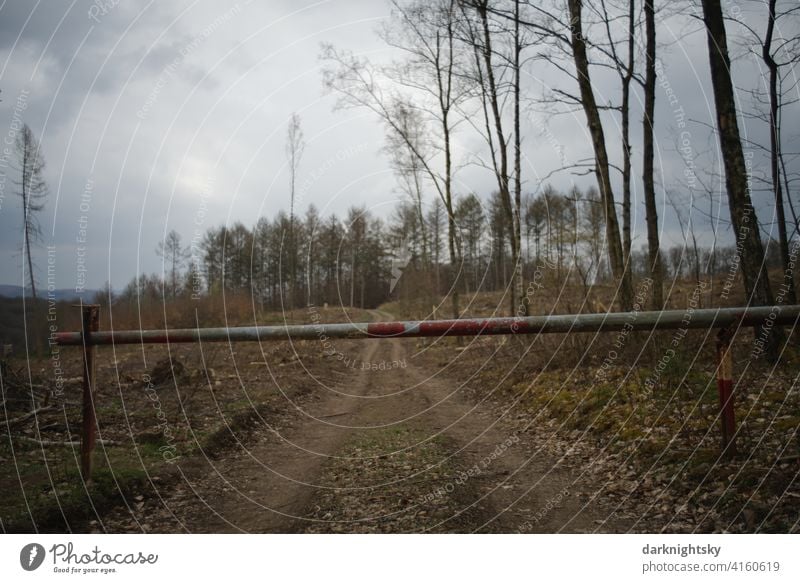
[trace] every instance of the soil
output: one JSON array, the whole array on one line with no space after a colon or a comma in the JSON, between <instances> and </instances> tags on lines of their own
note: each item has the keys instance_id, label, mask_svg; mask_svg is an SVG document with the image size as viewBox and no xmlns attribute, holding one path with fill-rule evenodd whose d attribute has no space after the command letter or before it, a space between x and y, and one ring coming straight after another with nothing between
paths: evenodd
<instances>
[{"instance_id":1,"label":"soil","mask_svg":"<svg viewBox=\"0 0 800 583\"><path fill-rule=\"evenodd\" d=\"M581 471L594 454L577 450L530 421L530 415L510 403L484 398L448 371L449 365L413 338L373 341L334 341L326 354L301 352L293 362L292 391L283 390L286 370L278 372L265 361L258 382L280 392L281 398L268 406L253 405L249 417L232 419L227 439L223 430L217 445L177 459L159 476L150 476L149 488L89 523L88 530L99 532L236 532L259 533L346 532L623 532L655 529L612 500L597 497ZM374 319L390 319L389 313L373 311ZM464 350L456 341L452 341L454 355Z\"/></svg>"}]
</instances>

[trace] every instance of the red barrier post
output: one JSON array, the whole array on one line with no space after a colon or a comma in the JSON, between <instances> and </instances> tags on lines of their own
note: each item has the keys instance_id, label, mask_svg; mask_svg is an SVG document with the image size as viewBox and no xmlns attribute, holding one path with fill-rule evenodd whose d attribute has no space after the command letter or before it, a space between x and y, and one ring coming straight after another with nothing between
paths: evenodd
<instances>
[{"instance_id":1,"label":"red barrier post","mask_svg":"<svg viewBox=\"0 0 800 583\"><path fill-rule=\"evenodd\" d=\"M721 445L724 456L730 458L736 454L735 437L736 430L734 408L733 381L733 363L730 351L731 333L728 328L721 328L717 335L717 382L719 395L721 426Z\"/></svg>"},{"instance_id":2,"label":"red barrier post","mask_svg":"<svg viewBox=\"0 0 800 583\"><path fill-rule=\"evenodd\" d=\"M92 457L95 446L96 416L94 403L96 362L95 361L95 347L91 341L91 334L99 330L99 305L82 305L83 370L82 430L81 437L81 470L84 481L90 482L92 472Z\"/></svg>"}]
</instances>

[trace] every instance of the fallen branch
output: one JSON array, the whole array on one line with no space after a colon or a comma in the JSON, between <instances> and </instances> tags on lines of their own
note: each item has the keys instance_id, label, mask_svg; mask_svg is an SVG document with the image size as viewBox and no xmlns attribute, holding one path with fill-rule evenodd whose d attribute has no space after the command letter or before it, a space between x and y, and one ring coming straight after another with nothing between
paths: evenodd
<instances>
[{"instance_id":1,"label":"fallen branch","mask_svg":"<svg viewBox=\"0 0 800 583\"><path fill-rule=\"evenodd\" d=\"M81 445L80 441L66 441L42 440L21 436L14 436L13 439L42 446L63 446L78 447ZM120 442L111 440L97 440L95 444L106 446L116 446L120 445Z\"/></svg>"},{"instance_id":2,"label":"fallen branch","mask_svg":"<svg viewBox=\"0 0 800 583\"><path fill-rule=\"evenodd\" d=\"M320 416L317 418L322 419L336 417L343 416L348 414L352 412L350 411L343 411L345 412L334 413Z\"/></svg>"},{"instance_id":3,"label":"fallen branch","mask_svg":"<svg viewBox=\"0 0 800 583\"><path fill-rule=\"evenodd\" d=\"M11 425L20 422L24 421L41 413L47 411L54 410L55 408L51 406L47 406L45 407L41 407L21 416L3 421L0 421L0 426Z\"/></svg>"}]
</instances>

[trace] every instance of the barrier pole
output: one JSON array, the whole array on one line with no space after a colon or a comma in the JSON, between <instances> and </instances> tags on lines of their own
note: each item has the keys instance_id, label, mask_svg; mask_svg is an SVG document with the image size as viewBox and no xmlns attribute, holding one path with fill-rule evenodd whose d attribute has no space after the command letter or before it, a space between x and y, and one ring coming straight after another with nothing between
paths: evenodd
<instances>
[{"instance_id":1,"label":"barrier pole","mask_svg":"<svg viewBox=\"0 0 800 583\"><path fill-rule=\"evenodd\" d=\"M96 348L91 339L91 335L99 330L99 305L81 305L82 313L83 367L82 431L81 438L81 472L85 482L91 481L93 465L93 452L95 447L96 417L94 403L96 363L95 354Z\"/></svg>"}]
</instances>

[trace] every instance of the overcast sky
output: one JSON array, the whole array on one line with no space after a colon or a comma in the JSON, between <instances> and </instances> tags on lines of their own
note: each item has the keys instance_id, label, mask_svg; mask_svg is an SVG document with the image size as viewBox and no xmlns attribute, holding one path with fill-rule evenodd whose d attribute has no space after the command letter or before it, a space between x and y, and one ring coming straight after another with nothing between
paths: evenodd
<instances>
[{"instance_id":1,"label":"overcast sky","mask_svg":"<svg viewBox=\"0 0 800 583\"><path fill-rule=\"evenodd\" d=\"M362 110L333 111L334 97L323 93L320 72L320 43L327 42L383 62L393 57L374 32L389 16L389 3L379 0L282 1L225 3L199 0L161 2L0 0L0 130L5 147L21 121L28 123L42 144L50 195L40 219L44 235L37 261L39 286L47 286L46 245L55 245L56 288L76 287L79 239L85 234L87 287L98 288L109 280L117 290L138 272L161 272L161 262L153 251L168 230L177 229L187 243L196 230L241 220L247 226L288 206L288 181L284 151L287 122L294 111L300 115L307 144L300 170L298 208L314 203L324 215L361 203L385 217L400 195L383 152L383 129L377 120ZM714 121L704 36L690 19L675 17L660 23L659 38L672 45L661 54L665 65L659 80L668 84L690 123L692 154L704 153L704 165L716 165L715 142L704 126ZM526 109L524 146L526 190L532 191L564 161L571 163L591 155L582 112L553 117ZM9 165L0 167L0 284L22 284L21 205L14 191L13 153ZM684 167L674 148L680 131L664 85L658 92L658 167L665 186L676 186ZM474 191L484 196L492 191L492 175L477 167L466 167L458 172L458 193ZM479 138L465 129L456 134L457 158L462 161L482 146ZM618 98L618 79L598 78L595 87L601 104ZM756 60L747 57L737 67L741 86L752 86L757 77ZM533 68L525 86L534 93L559 80ZM644 240L644 209L637 184L634 225L638 247ZM665 243L674 242L678 230L670 209L663 207ZM767 194L755 194L762 221L769 222L773 209ZM562 172L549 181L565 189L575 180L584 186L591 181ZM635 175L640 175L637 143L641 132L638 108L633 121ZM607 137L612 153L620 148L613 119L607 118ZM793 117L787 116L787 134L798 133ZM762 130L754 123L746 129L756 139ZM708 228L708 218L696 218Z\"/></svg>"}]
</instances>

